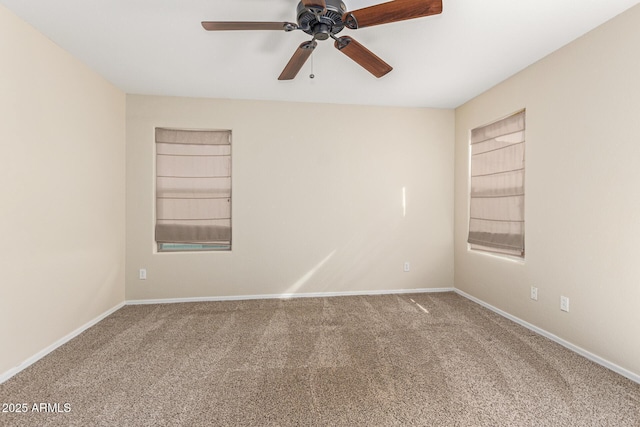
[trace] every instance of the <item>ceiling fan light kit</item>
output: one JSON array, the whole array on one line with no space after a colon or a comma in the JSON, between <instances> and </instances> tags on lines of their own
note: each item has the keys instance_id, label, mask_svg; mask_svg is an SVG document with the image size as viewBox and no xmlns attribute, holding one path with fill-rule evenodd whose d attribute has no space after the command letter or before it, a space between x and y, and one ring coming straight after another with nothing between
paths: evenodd
<instances>
[{"instance_id":1,"label":"ceiling fan light kit","mask_svg":"<svg viewBox=\"0 0 640 427\"><path fill-rule=\"evenodd\" d=\"M391 66L350 36L337 37L336 34L340 33L345 27L352 30L442 13L442 0L394 0L349 12L343 0L301 0L297 7L297 23L283 22L210 21L202 22L203 29L210 31L258 30L272 30L290 32L298 29L312 36L312 40L302 43L294 53L278 79L283 80L293 80L317 46L316 40L322 41L331 38L335 40L334 47L379 79L392 70Z\"/></svg>"}]
</instances>

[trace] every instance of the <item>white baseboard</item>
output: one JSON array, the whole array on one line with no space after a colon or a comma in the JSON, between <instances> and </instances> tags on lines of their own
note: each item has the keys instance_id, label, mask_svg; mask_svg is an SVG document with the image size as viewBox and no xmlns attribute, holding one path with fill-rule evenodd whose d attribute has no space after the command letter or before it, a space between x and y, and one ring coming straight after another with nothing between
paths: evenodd
<instances>
[{"instance_id":1,"label":"white baseboard","mask_svg":"<svg viewBox=\"0 0 640 427\"><path fill-rule=\"evenodd\" d=\"M1 384L39 360L56 349L74 338L124 306L126 302L122 302L98 316L55 342L24 361L19 365L1 374L0 375L0 384Z\"/></svg>"},{"instance_id":2,"label":"white baseboard","mask_svg":"<svg viewBox=\"0 0 640 427\"><path fill-rule=\"evenodd\" d=\"M549 339L582 356L625 377L635 382L640 384L640 375L634 373L592 353L567 341L549 332L512 315L489 304L458 289L454 289L456 293L518 324Z\"/></svg>"},{"instance_id":3,"label":"white baseboard","mask_svg":"<svg viewBox=\"0 0 640 427\"><path fill-rule=\"evenodd\" d=\"M429 293L452 292L456 290L452 287L446 288L424 288L412 289L390 290L345 291L337 292L299 293L273 294L251 295L242 295L215 297L200 297L178 298L156 299L130 300L125 301L127 305L158 304L196 302L227 301L273 299L307 298L320 297L355 296L364 295L379 295L398 294L421 293Z\"/></svg>"}]
</instances>

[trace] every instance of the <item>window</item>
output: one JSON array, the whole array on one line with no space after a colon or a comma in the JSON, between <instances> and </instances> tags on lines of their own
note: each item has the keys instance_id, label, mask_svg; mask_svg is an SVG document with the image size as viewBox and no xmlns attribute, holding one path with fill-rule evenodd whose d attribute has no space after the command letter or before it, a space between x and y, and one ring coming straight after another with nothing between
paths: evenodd
<instances>
[{"instance_id":1,"label":"window","mask_svg":"<svg viewBox=\"0 0 640 427\"><path fill-rule=\"evenodd\" d=\"M174 129L156 128L156 217L155 238L159 251L231 250L231 131L178 130Z\"/></svg>"},{"instance_id":2,"label":"window","mask_svg":"<svg viewBox=\"0 0 640 427\"><path fill-rule=\"evenodd\" d=\"M471 131L470 204L470 214L468 242L473 249L524 257L524 233L525 227L524 216L525 128L525 111L521 111L506 118Z\"/></svg>"}]
</instances>

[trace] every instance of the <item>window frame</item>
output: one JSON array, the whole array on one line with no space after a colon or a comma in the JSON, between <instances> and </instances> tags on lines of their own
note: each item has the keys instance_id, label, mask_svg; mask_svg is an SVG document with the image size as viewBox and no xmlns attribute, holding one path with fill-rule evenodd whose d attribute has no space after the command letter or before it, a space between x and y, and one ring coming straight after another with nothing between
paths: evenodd
<instances>
[{"instance_id":1,"label":"window frame","mask_svg":"<svg viewBox=\"0 0 640 427\"><path fill-rule=\"evenodd\" d=\"M527 114L526 108L523 108L480 126L475 127L468 131L468 143L467 200L468 204L467 217L467 251L484 255L516 262L520 263L524 263L526 254L526 244L525 240L526 234L525 208L526 192L525 193L526 184L526 123ZM521 130L523 134L522 145L523 143L522 162L522 205L521 209L522 221L522 245L521 252L506 250L497 247L487 246L477 243L469 243L471 231L473 189L472 185L473 173L473 132L507 120L518 115L522 115L523 119L523 126ZM502 136L509 135L509 132L501 135Z\"/></svg>"},{"instance_id":2,"label":"window frame","mask_svg":"<svg viewBox=\"0 0 640 427\"><path fill-rule=\"evenodd\" d=\"M231 129L190 128L159 126L154 126L154 145L153 157L154 161L153 174L154 179L153 194L153 233L154 253L163 254L174 253L231 252L233 247L233 146L232 139L233 133ZM228 142L229 152L229 197L229 244L213 243L193 243L159 242L156 239L156 227L158 222L158 147L156 133L158 129L193 132L224 132L228 134Z\"/></svg>"}]
</instances>

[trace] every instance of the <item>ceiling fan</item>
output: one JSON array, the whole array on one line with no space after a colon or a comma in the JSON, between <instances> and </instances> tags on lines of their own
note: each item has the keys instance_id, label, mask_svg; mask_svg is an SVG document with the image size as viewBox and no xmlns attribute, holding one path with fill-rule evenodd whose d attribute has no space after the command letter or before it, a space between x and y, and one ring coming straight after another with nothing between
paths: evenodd
<instances>
[{"instance_id":1,"label":"ceiling fan","mask_svg":"<svg viewBox=\"0 0 640 427\"><path fill-rule=\"evenodd\" d=\"M201 22L204 29L210 31L245 30L273 30L289 32L299 30L313 36L312 40L303 42L297 49L280 75L279 80L293 80L318 44L317 40L334 39L336 48L378 78L383 77L393 68L350 36L336 37L345 27L352 30L442 13L442 0L394 0L349 12L342 0L301 0L297 7L297 23L284 22L210 21Z\"/></svg>"}]
</instances>

